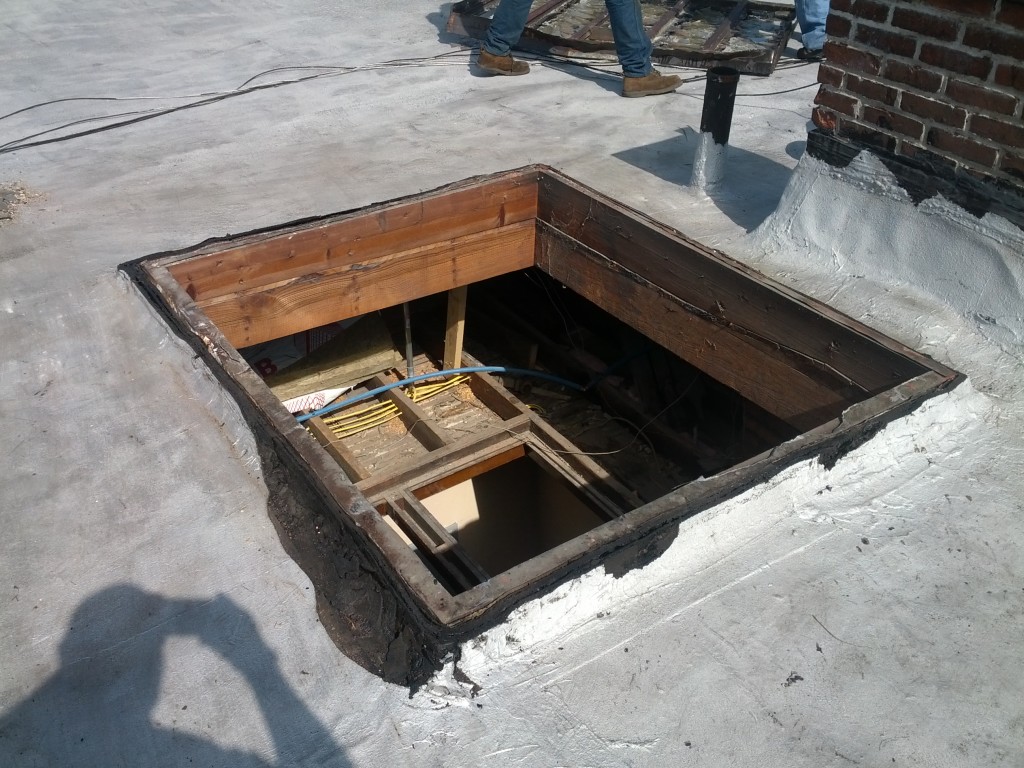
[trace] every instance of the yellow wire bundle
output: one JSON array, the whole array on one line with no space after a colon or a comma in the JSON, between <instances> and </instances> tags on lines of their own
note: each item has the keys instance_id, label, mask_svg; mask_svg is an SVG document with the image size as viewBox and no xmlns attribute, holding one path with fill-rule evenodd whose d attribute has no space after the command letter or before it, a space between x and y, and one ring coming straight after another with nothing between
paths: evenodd
<instances>
[{"instance_id":1,"label":"yellow wire bundle","mask_svg":"<svg viewBox=\"0 0 1024 768\"><path fill-rule=\"evenodd\" d=\"M334 435L340 438L348 437L388 422L399 414L399 409L393 402L380 402L324 418L324 422L331 430ZM446 381L429 384L422 384L411 389L408 395L413 402L420 402L465 382L469 377L465 375L458 375Z\"/></svg>"}]
</instances>

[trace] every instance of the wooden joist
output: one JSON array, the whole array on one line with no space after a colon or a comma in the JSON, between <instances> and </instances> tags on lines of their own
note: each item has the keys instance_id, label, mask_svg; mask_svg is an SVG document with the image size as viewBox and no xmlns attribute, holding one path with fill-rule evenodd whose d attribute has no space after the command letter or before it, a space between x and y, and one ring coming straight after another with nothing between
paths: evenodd
<instances>
[{"instance_id":1,"label":"wooden joist","mask_svg":"<svg viewBox=\"0 0 1024 768\"><path fill-rule=\"evenodd\" d=\"M763 350L777 349L779 361L799 371L802 366L838 375L866 393L877 393L928 369L918 353L903 347L894 355L891 340L882 345L880 334L823 304L768 282L754 270L651 223L646 217L622 205L613 204L550 174L540 179L539 220L675 297L694 312L685 314L710 320L716 326L758 341ZM625 321L619 310L624 302L612 295L602 307Z\"/></svg>"},{"instance_id":2,"label":"wooden joist","mask_svg":"<svg viewBox=\"0 0 1024 768\"><path fill-rule=\"evenodd\" d=\"M489 578L488 574L474 561L454 539L412 495L405 492L391 497L387 500L389 513L401 529L430 560L447 576L453 581L453 585L460 591L467 590Z\"/></svg>"},{"instance_id":3,"label":"wooden joist","mask_svg":"<svg viewBox=\"0 0 1024 768\"><path fill-rule=\"evenodd\" d=\"M413 487L427 484L461 467L471 465L494 453L522 443L521 436L530 429L530 418L523 414L518 419L507 421L502 428L489 430L465 437L444 448L431 452L426 461L398 468L386 475L378 475L358 483L359 490L371 501L376 502L387 489L402 486Z\"/></svg>"},{"instance_id":4,"label":"wooden joist","mask_svg":"<svg viewBox=\"0 0 1024 768\"><path fill-rule=\"evenodd\" d=\"M352 452L347 448L342 440L333 434L321 417L313 417L305 423L318 442L339 464L353 483L367 479L371 475L361 464Z\"/></svg>"},{"instance_id":5,"label":"wooden joist","mask_svg":"<svg viewBox=\"0 0 1024 768\"><path fill-rule=\"evenodd\" d=\"M794 371L785 361L765 352L724 327L691 312L684 303L643 278L557 231L545 226L538 242L538 267L580 295L601 306L647 337L801 431L818 425L837 415L852 401L832 389Z\"/></svg>"},{"instance_id":6,"label":"wooden joist","mask_svg":"<svg viewBox=\"0 0 1024 768\"><path fill-rule=\"evenodd\" d=\"M657 19L652 27L649 31L649 35L652 40L665 31L668 27L672 25L681 14L685 12L693 0L680 0L674 6L666 11Z\"/></svg>"},{"instance_id":7,"label":"wooden joist","mask_svg":"<svg viewBox=\"0 0 1024 768\"><path fill-rule=\"evenodd\" d=\"M398 304L533 266L535 222L525 221L376 257L198 302L200 307L235 347L244 347Z\"/></svg>"},{"instance_id":8,"label":"wooden joist","mask_svg":"<svg viewBox=\"0 0 1024 768\"><path fill-rule=\"evenodd\" d=\"M168 270L192 298L202 304L214 298L305 277L311 277L342 267L364 263L394 253L431 245L533 219L536 213L536 177L511 174L483 184L390 206L381 206L344 215L315 226L288 232L247 238L243 245L168 265Z\"/></svg>"},{"instance_id":9,"label":"wooden joist","mask_svg":"<svg viewBox=\"0 0 1024 768\"><path fill-rule=\"evenodd\" d=\"M531 11L527 19L527 25L536 24L545 20L546 18L578 1L576 0L548 0L548 2L543 3L538 7Z\"/></svg>"},{"instance_id":10,"label":"wooden joist","mask_svg":"<svg viewBox=\"0 0 1024 768\"><path fill-rule=\"evenodd\" d=\"M732 37L732 30L740 20L746 10L748 4L747 0L740 0L731 11L727 17L709 37L705 42L701 49L705 52L712 52L717 51L727 43Z\"/></svg>"},{"instance_id":11,"label":"wooden joist","mask_svg":"<svg viewBox=\"0 0 1024 768\"><path fill-rule=\"evenodd\" d=\"M606 497L605 501L611 517L618 516L625 511L642 503L640 499L589 456L531 411L508 391L493 377L488 374L474 374L473 378L477 381L477 391L488 391L487 400L495 401L500 400L522 409L523 414L529 418L531 425L530 431L534 433L546 444L560 455L563 460ZM479 361L467 356L467 363L478 365Z\"/></svg>"}]
</instances>

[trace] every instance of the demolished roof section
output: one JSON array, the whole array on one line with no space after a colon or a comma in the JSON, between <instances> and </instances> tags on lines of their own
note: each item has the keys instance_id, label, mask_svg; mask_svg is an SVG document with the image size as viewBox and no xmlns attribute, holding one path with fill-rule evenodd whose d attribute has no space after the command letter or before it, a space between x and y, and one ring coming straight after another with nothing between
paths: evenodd
<instances>
[{"instance_id":1,"label":"demolished roof section","mask_svg":"<svg viewBox=\"0 0 1024 768\"><path fill-rule=\"evenodd\" d=\"M653 59L659 63L708 68L726 63L742 72L761 75L771 74L795 26L795 14L792 5L758 2L710 0L647 0L641 3L645 28L653 43ZM604 0L549 0L534 5L518 47L534 51L571 56L602 54L614 55L614 44ZM447 28L451 32L483 38L499 0L464 0L453 5Z\"/></svg>"}]
</instances>

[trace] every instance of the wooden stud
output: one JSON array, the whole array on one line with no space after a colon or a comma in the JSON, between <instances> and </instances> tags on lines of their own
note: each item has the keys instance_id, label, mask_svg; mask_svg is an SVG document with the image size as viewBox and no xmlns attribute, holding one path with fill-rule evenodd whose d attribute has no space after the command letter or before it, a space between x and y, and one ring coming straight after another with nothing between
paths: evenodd
<instances>
[{"instance_id":1,"label":"wooden stud","mask_svg":"<svg viewBox=\"0 0 1024 768\"><path fill-rule=\"evenodd\" d=\"M468 288L468 286L461 286L448 292L446 331L443 366L446 371L461 367Z\"/></svg>"}]
</instances>

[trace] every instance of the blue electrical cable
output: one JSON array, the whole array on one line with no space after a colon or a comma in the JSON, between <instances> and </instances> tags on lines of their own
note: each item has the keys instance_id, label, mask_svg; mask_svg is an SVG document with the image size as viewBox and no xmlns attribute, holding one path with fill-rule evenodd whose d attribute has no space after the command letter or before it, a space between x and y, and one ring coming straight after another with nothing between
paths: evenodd
<instances>
[{"instance_id":1,"label":"blue electrical cable","mask_svg":"<svg viewBox=\"0 0 1024 768\"><path fill-rule=\"evenodd\" d=\"M541 371L500 366L478 366L446 370L422 374L387 384L364 393L326 406L310 413L296 417L299 424L312 418L328 414L353 404L369 399L392 389L428 379L460 374L475 373L504 373L510 375L537 378L553 382L577 391L585 392L587 388L569 380Z\"/></svg>"}]
</instances>

